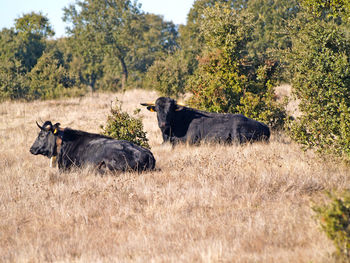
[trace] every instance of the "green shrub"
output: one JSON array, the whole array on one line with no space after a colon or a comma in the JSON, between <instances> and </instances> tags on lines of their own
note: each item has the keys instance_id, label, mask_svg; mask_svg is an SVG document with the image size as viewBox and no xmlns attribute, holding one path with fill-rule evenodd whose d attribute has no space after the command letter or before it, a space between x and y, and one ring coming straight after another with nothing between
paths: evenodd
<instances>
[{"instance_id":1,"label":"green shrub","mask_svg":"<svg viewBox=\"0 0 350 263\"><path fill-rule=\"evenodd\" d=\"M154 62L152 66L148 69L146 77L146 87L151 89L155 89L165 96L174 96L176 97L184 93L185 89L186 76L188 72L187 65L180 51L173 54L169 55L164 59L158 60Z\"/></svg>"},{"instance_id":2,"label":"green shrub","mask_svg":"<svg viewBox=\"0 0 350 263\"><path fill-rule=\"evenodd\" d=\"M316 213L316 215L320 222L322 229L326 234L333 242L336 248L336 252L335 257L341 262L350 262L350 191L347 191L340 197L330 193L328 194L331 200L330 203L319 206L314 206L313 209Z\"/></svg>"},{"instance_id":3,"label":"green shrub","mask_svg":"<svg viewBox=\"0 0 350 263\"><path fill-rule=\"evenodd\" d=\"M307 22L296 27L300 29L293 39L293 48L289 56L289 61L292 74L292 83L294 96L300 101L299 108L303 115L288 124L292 138L308 147L313 147L323 152L334 153L350 160L350 99L350 43L349 38L339 25L331 21L315 20L310 17Z\"/></svg>"},{"instance_id":4,"label":"green shrub","mask_svg":"<svg viewBox=\"0 0 350 263\"><path fill-rule=\"evenodd\" d=\"M0 101L10 99L23 99L27 98L29 88L27 85L27 78L25 74L22 70L21 62L15 59L8 59L10 60L0 62Z\"/></svg>"},{"instance_id":5,"label":"green shrub","mask_svg":"<svg viewBox=\"0 0 350 263\"><path fill-rule=\"evenodd\" d=\"M189 77L188 88L193 95L188 102L196 108L213 112L240 113L268 124L274 128L280 127L284 123L285 113L282 106L277 103L273 90L273 81L272 77L278 65L275 61L267 60L261 65L255 65L248 56L247 47L253 27L250 15L232 9L225 5L220 5L216 4L213 8L207 8L204 12L204 16L201 27L201 31L204 41L203 51L198 60L198 67L193 76Z\"/></svg>"},{"instance_id":6,"label":"green shrub","mask_svg":"<svg viewBox=\"0 0 350 263\"><path fill-rule=\"evenodd\" d=\"M240 104L236 108L238 113L241 113L249 117L263 122L267 124L274 129L279 129L283 128L287 115L283 105L277 102L276 99L274 87L270 82L266 82L268 83L259 86L259 92L255 93L251 92L247 92L242 96L240 100Z\"/></svg>"},{"instance_id":7,"label":"green shrub","mask_svg":"<svg viewBox=\"0 0 350 263\"><path fill-rule=\"evenodd\" d=\"M123 112L121 107L121 103L116 99L115 107L111 107L111 115L108 116L106 126L101 126L101 129L103 129L103 134L119 140L126 140L146 148L150 149L146 135L146 131L143 131L143 126L141 118L130 116L127 112ZM139 113L140 109L136 109L134 113L135 116Z\"/></svg>"},{"instance_id":8,"label":"green shrub","mask_svg":"<svg viewBox=\"0 0 350 263\"><path fill-rule=\"evenodd\" d=\"M83 95L84 91L75 86L75 79L71 77L69 73L63 64L62 54L57 50L52 50L54 51L44 52L42 56L38 59L37 63L27 75L28 79L28 86L30 87L28 92L27 99L53 99L65 96Z\"/></svg>"}]
</instances>

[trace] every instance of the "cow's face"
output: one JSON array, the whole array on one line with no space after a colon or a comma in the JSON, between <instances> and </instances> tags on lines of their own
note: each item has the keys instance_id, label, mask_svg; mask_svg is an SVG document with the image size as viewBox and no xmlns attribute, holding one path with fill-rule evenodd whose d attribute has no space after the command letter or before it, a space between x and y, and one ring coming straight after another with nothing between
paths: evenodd
<instances>
[{"instance_id":1,"label":"cow's face","mask_svg":"<svg viewBox=\"0 0 350 263\"><path fill-rule=\"evenodd\" d=\"M54 155L55 155L56 138L55 133L57 133L57 131L59 124L57 123L53 126L50 121L46 121L42 127L38 124L37 124L40 129L38 136L33 144L30 149L30 152L35 155L41 154L50 158Z\"/></svg>"},{"instance_id":2,"label":"cow's face","mask_svg":"<svg viewBox=\"0 0 350 263\"><path fill-rule=\"evenodd\" d=\"M172 130L172 125L174 117L176 113L176 111L182 110L183 106L176 103L176 101L170 98L166 97L161 97L157 99L155 103L141 103L141 105L146 106L147 106L147 109L153 112L157 112L158 125L162 132L164 140L170 136L171 136Z\"/></svg>"},{"instance_id":3,"label":"cow's face","mask_svg":"<svg viewBox=\"0 0 350 263\"><path fill-rule=\"evenodd\" d=\"M175 112L177 109L176 101L170 98L161 97L156 100L155 105L155 110L157 113L158 126L162 131L165 130L169 129L171 126L172 120L175 114Z\"/></svg>"}]
</instances>

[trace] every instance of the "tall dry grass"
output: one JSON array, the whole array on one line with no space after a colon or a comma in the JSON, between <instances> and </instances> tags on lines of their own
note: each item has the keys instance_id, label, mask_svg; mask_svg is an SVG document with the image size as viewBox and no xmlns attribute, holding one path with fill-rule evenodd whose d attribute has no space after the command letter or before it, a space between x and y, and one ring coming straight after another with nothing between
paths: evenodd
<instances>
[{"instance_id":1,"label":"tall dry grass","mask_svg":"<svg viewBox=\"0 0 350 263\"><path fill-rule=\"evenodd\" d=\"M105 124L111 103L116 95L123 103L123 109L132 113L141 101L154 100L157 96L155 92L131 91L122 94L96 94L82 98L30 103L6 102L0 105L0 262L233 262L330 262L334 246L320 230L311 210L311 203L323 199L323 190L344 189L350 186L350 168L320 158L312 152L304 152L282 135L273 135L269 144L259 143L240 146L205 145L194 147L184 145L174 148L161 144L161 135L156 123L156 115L142 108L141 113L157 163L157 171L139 174L133 173L100 176L85 169L62 174L49 167L49 161L46 157L30 155L29 149L37 135L36 120L60 122L63 127L67 126L92 132L100 132L99 126Z\"/></svg>"}]
</instances>

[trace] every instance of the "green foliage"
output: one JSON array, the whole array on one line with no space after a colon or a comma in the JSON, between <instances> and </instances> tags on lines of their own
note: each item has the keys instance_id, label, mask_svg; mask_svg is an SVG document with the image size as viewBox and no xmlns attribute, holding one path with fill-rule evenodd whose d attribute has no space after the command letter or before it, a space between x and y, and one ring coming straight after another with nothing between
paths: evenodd
<instances>
[{"instance_id":1,"label":"green foliage","mask_svg":"<svg viewBox=\"0 0 350 263\"><path fill-rule=\"evenodd\" d=\"M256 64L267 59L270 59L271 55L276 55L276 50L284 50L291 47L291 40L287 30L287 24L296 17L300 10L298 0L280 0L276 1L266 0L249 0L246 9L252 16L252 20L255 26L254 27L251 38L252 40L248 42L247 47L249 55Z\"/></svg>"},{"instance_id":2,"label":"green foliage","mask_svg":"<svg viewBox=\"0 0 350 263\"><path fill-rule=\"evenodd\" d=\"M27 80L26 76L22 72L22 67L21 62L15 59L10 59L6 61L1 61L5 63L0 63L0 100L13 99L22 99L27 97L28 91Z\"/></svg>"},{"instance_id":3,"label":"green foliage","mask_svg":"<svg viewBox=\"0 0 350 263\"><path fill-rule=\"evenodd\" d=\"M348 38L339 25L331 21L327 22L310 18L307 22L297 26L299 31L294 34L293 41L293 48L288 56L292 75L292 83L295 97L300 101L299 107L303 115L289 124L290 131L292 138L308 147L314 147L324 152L335 153L348 159L350 158L350 130L349 126L350 114L350 43Z\"/></svg>"},{"instance_id":4,"label":"green foliage","mask_svg":"<svg viewBox=\"0 0 350 263\"><path fill-rule=\"evenodd\" d=\"M328 1L322 0L302 0L301 2L304 7L311 13L317 16L333 16L335 17L340 16L344 18L345 19L349 19L350 17L350 1L348 0L326 0Z\"/></svg>"},{"instance_id":5,"label":"green foliage","mask_svg":"<svg viewBox=\"0 0 350 263\"><path fill-rule=\"evenodd\" d=\"M256 88L255 86L256 93L248 91L241 97L240 101L240 105L237 105L237 112L241 113L254 119L259 120L268 124L274 129L278 129L282 128L285 122L287 115L282 104L278 103L276 100L274 88L273 82L268 81L265 84L261 83L256 83Z\"/></svg>"},{"instance_id":6,"label":"green foliage","mask_svg":"<svg viewBox=\"0 0 350 263\"><path fill-rule=\"evenodd\" d=\"M27 72L28 72L33 68L44 51L46 46L45 39L49 36L53 36L54 32L51 27L48 18L44 16L40 13L38 14L33 12L25 15L15 20L15 24L16 36L15 42L19 43L19 47L15 52L15 56L21 61Z\"/></svg>"},{"instance_id":7,"label":"green foliage","mask_svg":"<svg viewBox=\"0 0 350 263\"><path fill-rule=\"evenodd\" d=\"M28 85L28 74L36 64L46 48L46 43L44 37L53 34L47 19L40 14L31 13L23 15L23 17L16 19L16 29L5 29L0 32L0 99L28 99L29 86Z\"/></svg>"},{"instance_id":8,"label":"green foliage","mask_svg":"<svg viewBox=\"0 0 350 263\"><path fill-rule=\"evenodd\" d=\"M42 38L45 33L35 35L31 31L25 32L16 32L6 29L0 32L0 90L0 97L2 100L7 99L24 99L28 100L37 99L48 99L57 98L63 96L73 96L80 95L84 92L80 89L79 82L79 76L67 68L67 60L70 60L63 54L64 46L58 44L60 41L49 41Z\"/></svg>"},{"instance_id":9,"label":"green foliage","mask_svg":"<svg viewBox=\"0 0 350 263\"><path fill-rule=\"evenodd\" d=\"M219 49L216 53L210 52L200 58L198 68L193 76L190 77L188 84L188 88L193 95L189 101L191 105L197 108L214 112L235 112L235 106L239 104L240 99L243 95L244 90L247 80L246 76L239 71L237 66L235 67Z\"/></svg>"},{"instance_id":10,"label":"green foliage","mask_svg":"<svg viewBox=\"0 0 350 263\"><path fill-rule=\"evenodd\" d=\"M154 62L156 60L161 60L168 55L169 52L172 53L176 46L177 31L173 23L164 21L162 17L154 14L139 14L137 25L142 32L140 34L140 39L130 44L130 50L126 56L125 60L128 70L128 86L135 88L142 88L146 86L145 80L145 76L148 69ZM113 54L103 54L104 58L102 63L103 69L103 75L96 83L97 89L102 90L116 90L121 89L122 81L121 74L122 68L118 58Z\"/></svg>"},{"instance_id":11,"label":"green foliage","mask_svg":"<svg viewBox=\"0 0 350 263\"><path fill-rule=\"evenodd\" d=\"M179 42L182 49L185 54L190 74L195 71L198 65L196 57L199 56L205 44L200 27L206 17L204 14L206 9L213 7L217 4L226 4L229 9L241 12L249 13L251 22L254 25L251 30L250 39L246 45L246 50L249 56L251 65L255 67L255 71L261 65L265 63L265 60L270 60L272 55L276 56L275 60L279 60L276 50L289 48L291 45L291 41L286 29L286 25L295 18L300 9L297 0L279 0L277 1L265 0L196 0L187 17L187 24L179 26ZM284 77L280 74L279 79Z\"/></svg>"},{"instance_id":12,"label":"green foliage","mask_svg":"<svg viewBox=\"0 0 350 263\"><path fill-rule=\"evenodd\" d=\"M250 40L253 29L253 26L250 15L242 11L237 11L226 5L216 5L205 10L200 32L204 42L203 51L199 59L198 68L188 82L189 88L193 95L190 102L194 107L209 111L220 112L242 113L250 117L263 121L276 128L283 124L285 113L281 106L276 102L272 87L273 81L271 77L278 63L267 61L256 70L249 59L247 49L247 44Z\"/></svg>"},{"instance_id":13,"label":"green foliage","mask_svg":"<svg viewBox=\"0 0 350 263\"><path fill-rule=\"evenodd\" d=\"M64 9L65 15L64 20L71 23L72 25L69 31L71 35L70 42L72 53L80 61L79 66L79 72L83 82L94 90L102 87L107 84L111 84L124 90L130 84L126 83L131 79L132 83L140 84L143 75L147 69L160 54L164 55L171 51L176 43L177 32L173 23L166 22L159 16L141 13L140 6L137 1L123 0L113 0L109 1L99 0L82 0Z\"/></svg>"},{"instance_id":14,"label":"green foliage","mask_svg":"<svg viewBox=\"0 0 350 263\"><path fill-rule=\"evenodd\" d=\"M160 59L175 51L177 44L177 29L173 23L164 21L161 16L143 13L137 1L123 0L102 1L81 0L75 2L66 8L64 20L72 25L68 29L69 37L53 40L47 39L54 34L48 19L40 13L29 13L15 20L15 28L0 30L0 99L39 99L56 98L60 96L81 95L84 91L107 90L113 91L130 87L143 87L147 69L152 65L155 60ZM60 55L56 57L58 48Z\"/></svg>"},{"instance_id":15,"label":"green foliage","mask_svg":"<svg viewBox=\"0 0 350 263\"><path fill-rule=\"evenodd\" d=\"M37 63L31 71L31 72L27 74L28 80L28 86L30 87L28 92L27 99L51 99L58 98L64 96L75 95L82 94L82 91L72 87L75 85L75 79L70 76L68 71L64 66L63 55L58 49L54 49L44 54L40 57Z\"/></svg>"},{"instance_id":16,"label":"green foliage","mask_svg":"<svg viewBox=\"0 0 350 263\"><path fill-rule=\"evenodd\" d=\"M43 37L41 38L46 38L50 36L53 36L55 33L51 27L48 18L41 13L39 12L40 13L30 12L32 13L24 14L22 17L15 19L15 25L16 31L20 33L28 36L31 35L35 35Z\"/></svg>"},{"instance_id":17,"label":"green foliage","mask_svg":"<svg viewBox=\"0 0 350 263\"><path fill-rule=\"evenodd\" d=\"M203 47L205 42L201 33L201 25L205 17L204 13L206 9L215 6L215 4L226 4L232 9L240 7L246 6L246 0L195 0L187 16L187 21L186 25L179 25L179 44L181 48L182 56L186 65L188 69L188 74L192 75L197 68L198 64L197 58L202 52Z\"/></svg>"},{"instance_id":18,"label":"green foliage","mask_svg":"<svg viewBox=\"0 0 350 263\"><path fill-rule=\"evenodd\" d=\"M13 60L18 60L21 64L21 73L27 73L33 68L45 49L45 43L42 35L38 34L33 34L30 32L19 32L12 29L5 29L0 32L0 59L2 63L6 63L6 61Z\"/></svg>"},{"instance_id":19,"label":"green foliage","mask_svg":"<svg viewBox=\"0 0 350 263\"><path fill-rule=\"evenodd\" d=\"M107 123L105 127L101 126L101 129L103 129L103 134L119 140L126 140L146 148L150 148L146 134L143 130L143 126L141 118L130 116L127 112L123 112L121 107L121 103L116 99L116 103L115 107L111 107L111 115L109 115L107 119ZM140 110L135 110L134 114L138 114Z\"/></svg>"},{"instance_id":20,"label":"green foliage","mask_svg":"<svg viewBox=\"0 0 350 263\"><path fill-rule=\"evenodd\" d=\"M198 108L216 112L235 112L235 106L239 104L239 99L243 94L245 85L248 80L239 64L240 61L244 59L244 48L250 36L252 28L247 17L238 15L238 12L227 7L216 5L215 7L206 9L204 13L205 19L203 17L200 33L204 40L205 45L201 57L198 58L199 63L198 68L189 81L189 85L190 91L194 94L189 103Z\"/></svg>"},{"instance_id":21,"label":"green foliage","mask_svg":"<svg viewBox=\"0 0 350 263\"><path fill-rule=\"evenodd\" d=\"M149 68L146 77L146 87L153 88L159 91L162 95L167 96L177 96L185 92L185 86L188 70L180 51L168 56L163 60L159 60L155 61L153 65Z\"/></svg>"},{"instance_id":22,"label":"green foliage","mask_svg":"<svg viewBox=\"0 0 350 263\"><path fill-rule=\"evenodd\" d=\"M336 257L339 262L350 262L350 192L348 191L343 194L344 195L338 196L329 193L329 195L331 202L327 204L314 206L313 209L316 213L316 215L320 222L322 229L326 234L333 242L336 248Z\"/></svg>"}]
</instances>

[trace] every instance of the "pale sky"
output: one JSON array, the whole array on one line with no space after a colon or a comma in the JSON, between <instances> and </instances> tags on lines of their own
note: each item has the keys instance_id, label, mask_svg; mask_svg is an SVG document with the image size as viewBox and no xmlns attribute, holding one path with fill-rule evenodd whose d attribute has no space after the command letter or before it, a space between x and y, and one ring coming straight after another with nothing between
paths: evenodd
<instances>
[{"instance_id":1,"label":"pale sky","mask_svg":"<svg viewBox=\"0 0 350 263\"><path fill-rule=\"evenodd\" d=\"M14 19L22 16L23 14L33 12L42 12L43 15L47 16L53 28L56 33L55 37L62 37L65 33L65 28L67 25L62 21L63 13L63 7L66 7L70 4L75 2L75 0L0 0L0 31L4 28L9 28L14 26ZM138 0L142 5L141 9L146 12L164 16L165 21L172 21L176 24L185 24L188 13L193 4L194 0Z\"/></svg>"}]
</instances>

